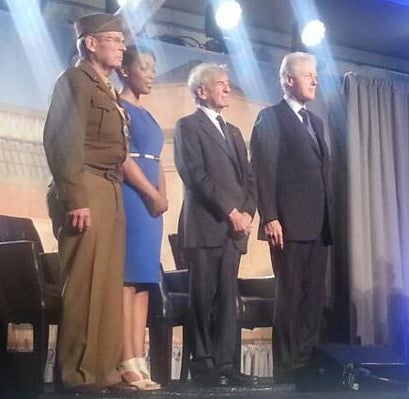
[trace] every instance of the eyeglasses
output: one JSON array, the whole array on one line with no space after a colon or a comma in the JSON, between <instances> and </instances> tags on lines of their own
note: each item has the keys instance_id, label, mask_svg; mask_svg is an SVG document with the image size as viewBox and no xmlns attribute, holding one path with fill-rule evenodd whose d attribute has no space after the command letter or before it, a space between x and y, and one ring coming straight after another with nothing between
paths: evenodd
<instances>
[{"instance_id":1,"label":"eyeglasses","mask_svg":"<svg viewBox=\"0 0 409 399\"><path fill-rule=\"evenodd\" d=\"M98 40L105 40L105 41L113 43L119 46L125 46L125 41L124 39L120 37L104 36L93 36Z\"/></svg>"}]
</instances>

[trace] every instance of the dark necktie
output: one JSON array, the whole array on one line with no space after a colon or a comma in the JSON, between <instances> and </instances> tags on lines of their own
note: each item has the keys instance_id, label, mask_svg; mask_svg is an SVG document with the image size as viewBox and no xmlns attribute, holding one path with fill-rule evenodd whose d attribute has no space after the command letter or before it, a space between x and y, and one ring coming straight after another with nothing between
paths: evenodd
<instances>
[{"instance_id":1,"label":"dark necktie","mask_svg":"<svg viewBox=\"0 0 409 399\"><path fill-rule=\"evenodd\" d=\"M302 118L304 126L316 145L318 149L320 149L319 144L317 139L315 130L313 128L307 111L303 108L301 108L299 112Z\"/></svg>"},{"instance_id":2,"label":"dark necktie","mask_svg":"<svg viewBox=\"0 0 409 399\"><path fill-rule=\"evenodd\" d=\"M235 158L237 161L237 155L233 141L231 134L226 123L221 115L218 115L216 119L218 121L222 131L227 144L230 152Z\"/></svg>"}]
</instances>

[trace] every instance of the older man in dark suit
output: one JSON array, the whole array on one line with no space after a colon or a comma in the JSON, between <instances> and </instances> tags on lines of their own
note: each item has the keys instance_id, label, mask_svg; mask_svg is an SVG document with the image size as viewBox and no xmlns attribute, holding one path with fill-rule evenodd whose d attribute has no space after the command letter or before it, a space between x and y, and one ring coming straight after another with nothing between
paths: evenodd
<instances>
[{"instance_id":1,"label":"older man in dark suit","mask_svg":"<svg viewBox=\"0 0 409 399\"><path fill-rule=\"evenodd\" d=\"M305 104L315 98L317 83L316 62L314 58L306 53L296 52L288 55L283 59L280 70L280 79L284 94L284 98L279 104L262 110L258 116L254 128L251 141L251 160L258 183L260 223L259 238L267 240L270 245L272 262L278 283L273 336L274 375L278 377L291 375L294 370L306 364L309 360L313 346L318 342L324 297L325 275L328 247L331 242L329 211L329 169L330 163L328 149L324 139L323 122L315 115L306 109Z\"/></svg>"},{"instance_id":2,"label":"older man in dark suit","mask_svg":"<svg viewBox=\"0 0 409 399\"><path fill-rule=\"evenodd\" d=\"M233 366L235 353L237 308L236 303L238 270L241 254L246 252L247 242L256 205L256 190L255 181L248 162L245 144L238 128L225 121L220 112L229 105L230 84L226 69L222 66L210 64L201 64L191 71L188 84L197 104L196 112L179 120L177 124L175 136L175 160L178 171L183 181L185 190L184 199L179 221L179 234L181 246L186 249L190 265L190 305L191 323L194 340L193 359L191 370L193 379L201 383L220 385L253 383L254 379L239 373ZM211 329L211 313L214 324Z\"/></svg>"}]
</instances>

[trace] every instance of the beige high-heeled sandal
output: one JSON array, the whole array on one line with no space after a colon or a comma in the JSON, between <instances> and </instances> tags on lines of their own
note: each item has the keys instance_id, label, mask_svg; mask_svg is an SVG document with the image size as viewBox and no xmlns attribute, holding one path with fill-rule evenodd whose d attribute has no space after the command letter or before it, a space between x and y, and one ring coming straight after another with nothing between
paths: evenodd
<instances>
[{"instance_id":1,"label":"beige high-heeled sandal","mask_svg":"<svg viewBox=\"0 0 409 399\"><path fill-rule=\"evenodd\" d=\"M134 361L135 358L131 358L129 359L124 361L120 364L119 369L121 373L122 377L122 379L128 383L129 385L137 387L138 389L142 391L151 389L149 385L148 386L148 382L139 371ZM131 381L127 381L124 377L125 372L126 373L132 373L136 374L139 378L136 380Z\"/></svg>"},{"instance_id":2,"label":"beige high-heeled sandal","mask_svg":"<svg viewBox=\"0 0 409 399\"><path fill-rule=\"evenodd\" d=\"M141 357L136 357L132 359L138 371L142 376L145 382L147 380L147 384L150 389L150 390L154 390L161 389L161 385L158 383L152 380L146 364L145 358Z\"/></svg>"}]
</instances>

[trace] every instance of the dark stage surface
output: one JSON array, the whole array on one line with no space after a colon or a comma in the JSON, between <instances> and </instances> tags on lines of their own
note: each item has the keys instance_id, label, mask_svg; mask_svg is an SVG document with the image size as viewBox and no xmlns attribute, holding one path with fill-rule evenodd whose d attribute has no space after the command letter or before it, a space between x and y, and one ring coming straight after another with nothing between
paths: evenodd
<instances>
[{"instance_id":1,"label":"dark stage surface","mask_svg":"<svg viewBox=\"0 0 409 399\"><path fill-rule=\"evenodd\" d=\"M298 392L294 384L274 384L272 378L263 378L257 387L247 388L234 388L220 387L208 388L200 387L191 382L183 384L178 382L174 382L165 389L160 391L140 392L124 395L115 394L99 395L86 395L78 396L59 393L55 392L52 386L45 386L44 392L37 396L22 392L2 396L2 398L7 399L21 398L26 399L36 398L41 399L60 399L83 398L112 398L167 399L184 399L225 398L229 399L244 398L250 399L254 398L277 399L287 399L291 398L298 399L306 398L335 399L351 398L360 399L371 399L376 398L385 399L409 399L409 394L406 390L356 391L349 390L343 391L332 391L324 392L314 391L312 385L308 388L312 391L306 392Z\"/></svg>"}]
</instances>

